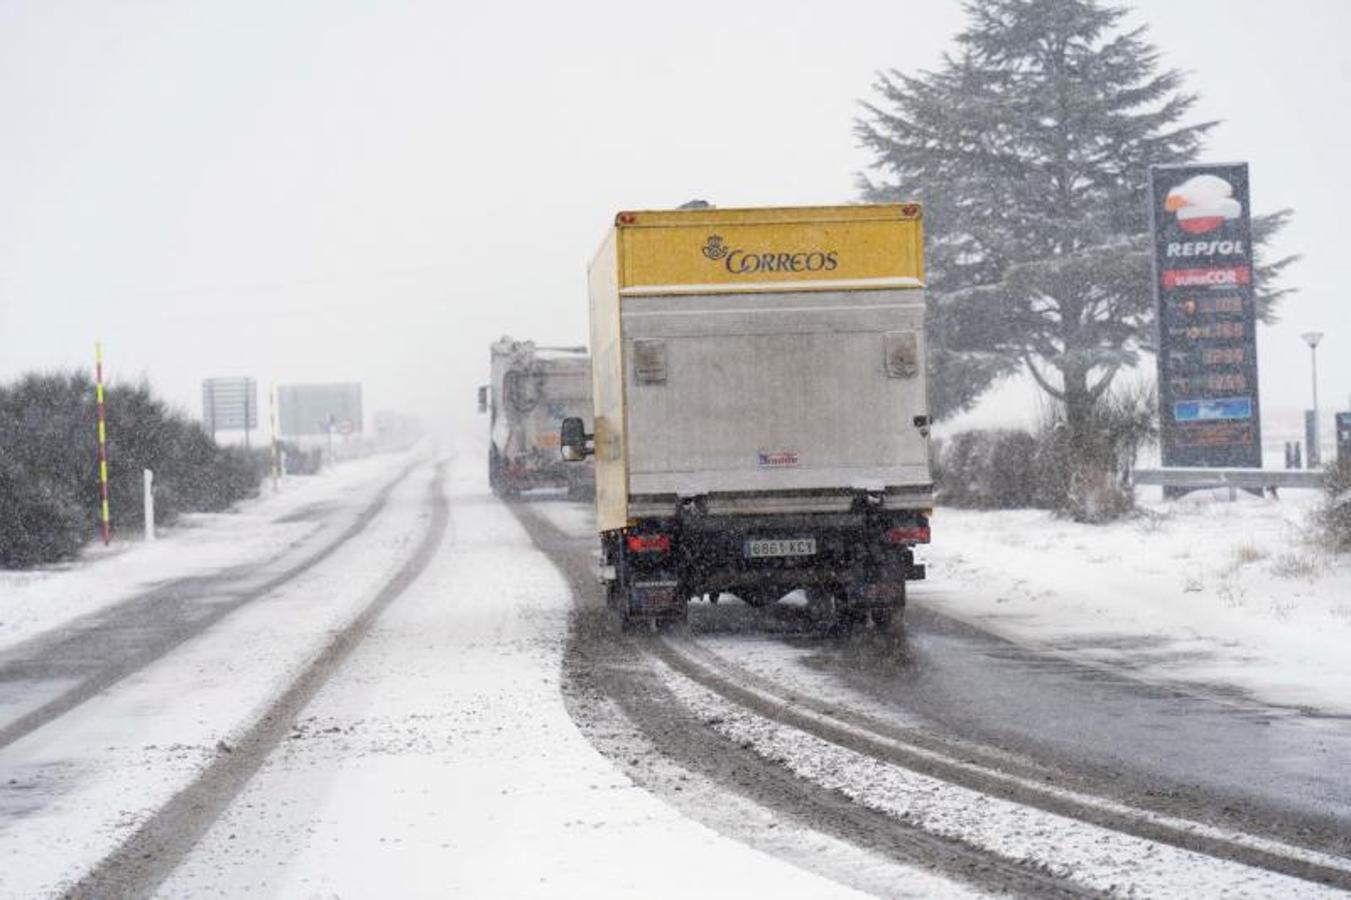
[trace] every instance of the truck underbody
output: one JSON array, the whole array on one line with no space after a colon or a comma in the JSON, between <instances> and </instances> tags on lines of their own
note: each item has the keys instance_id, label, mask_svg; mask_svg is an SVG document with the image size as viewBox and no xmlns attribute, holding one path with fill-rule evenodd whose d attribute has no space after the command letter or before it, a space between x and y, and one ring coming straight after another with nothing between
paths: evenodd
<instances>
[{"instance_id":1,"label":"truck underbody","mask_svg":"<svg viewBox=\"0 0 1351 900\"><path fill-rule=\"evenodd\" d=\"M836 627L849 628L869 620L884 630L899 626L906 596L905 582L924 578L924 567L915 563L914 546L928 541L928 521L921 510L885 510L861 497L848 512L736 516L709 514L696 502L682 503L676 515L641 519L631 527L602 534L602 574L611 611L625 624L642 621L656 624L685 621L690 599L706 595L715 602L721 593L732 593L751 606L765 606L800 588L806 592L813 610Z\"/></svg>"},{"instance_id":2,"label":"truck underbody","mask_svg":"<svg viewBox=\"0 0 1351 900\"><path fill-rule=\"evenodd\" d=\"M589 467L570 465L544 452L507 458L502 455L494 444L489 445L489 483L494 493L505 498L512 498L524 491L540 488L564 488L570 499L591 499L594 495L594 473Z\"/></svg>"}]
</instances>

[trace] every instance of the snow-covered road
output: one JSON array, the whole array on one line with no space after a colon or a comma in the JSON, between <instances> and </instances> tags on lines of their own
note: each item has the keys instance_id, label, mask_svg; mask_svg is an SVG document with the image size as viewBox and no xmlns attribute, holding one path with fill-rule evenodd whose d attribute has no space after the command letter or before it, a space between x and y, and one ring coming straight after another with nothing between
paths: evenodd
<instances>
[{"instance_id":1,"label":"snow-covered road","mask_svg":"<svg viewBox=\"0 0 1351 900\"><path fill-rule=\"evenodd\" d=\"M829 640L806 611L789 602L757 611L733 601L692 607L688 637L657 641L651 649L676 671L655 668L656 680L695 723L722 733L731 747L754 748L764 759L917 827L1064 875L1079 886L1154 894L1207 888L1243 896L1322 894L1319 881L1351 886L1343 824L1351 819L1351 781L1327 767L1351 748L1351 730L1342 721L1288 714L1277 716L1133 678L1130 670L1109 673L992 637L935 613L944 592L921 584L907 637L895 641L866 633ZM541 544L578 574L585 568L585 524L567 507L539 502L521 512ZM666 739L666 752L680 756L697 743L677 735ZM597 659L622 669L636 669L630 661L598 649ZM596 594L576 573L573 587L581 594ZM977 789L963 801L963 785Z\"/></svg>"},{"instance_id":2,"label":"snow-covered road","mask_svg":"<svg viewBox=\"0 0 1351 900\"><path fill-rule=\"evenodd\" d=\"M161 890L164 897L203 896L741 896L750 891L778 896L827 897L852 892L697 824L633 784L583 738L569 717L560 694L560 666L570 608L570 592L552 564L535 549L508 510L487 492L475 460L456 465L450 484L450 533L432 565L382 618L346 664L303 712L291 735ZM919 882L941 889L941 882L915 874Z\"/></svg>"},{"instance_id":3,"label":"snow-covered road","mask_svg":"<svg viewBox=\"0 0 1351 900\"><path fill-rule=\"evenodd\" d=\"M228 615L207 630L120 679L72 709L0 749L0 893L14 897L46 895L80 878L238 739L322 647L330 634L349 620L397 569L424 523L423 501L431 469L426 467L398 485L381 513L338 553ZM359 505L362 493L345 500L341 478L328 501ZM405 461L384 460L384 481L403 467ZM208 606L218 599L210 593L199 600ZM218 537L230 542L230 528Z\"/></svg>"},{"instance_id":4,"label":"snow-covered road","mask_svg":"<svg viewBox=\"0 0 1351 900\"><path fill-rule=\"evenodd\" d=\"M1264 830L1259 810L1182 820L1188 805L1223 796L1247 764L1275 763L1254 799L1278 792L1341 816L1342 781L1319 770L1320 754L1343 745L1341 723L1296 717L1256 723L1221 704L1146 690L1128 679L1096 680L934 614L977 571L958 548L941 561L952 577L921 588L914 629L898 646L823 638L790 603L766 610L698 604L686 637L618 639L591 628L593 522L585 505L542 501L507 507L489 493L474 445L456 455L372 459L166 536L62 571L8 579L9 633L0 631L0 738L0 836L0 896L158 892L159 896L849 896L963 896L986 889L1028 892L1222 890L1245 896L1320 894L1318 871L1340 880L1351 870L1338 843L1281 844L1299 828ZM1018 545L999 540L1013 515L961 522L981 565L1007 568L1027 598L1068 614L1059 624L983 612L973 587L951 605L960 614L1059 638L1092 617L1027 586L1049 576L1018 569ZM51 673L80 672L60 651L107 635L106 677L66 708L19 727L36 694L66 689ZM1166 765L1115 750L1157 744L1176 750ZM1284 508L1250 507L1233 514L1251 524ZM1257 754L1227 752L1224 741L1261 739ZM183 621L156 639L154 616L172 612ZM1107 531L1095 553L1132 545ZM1231 558L1197 541L1192 559ZM1105 764L1126 776L1101 779Z\"/></svg>"}]
</instances>

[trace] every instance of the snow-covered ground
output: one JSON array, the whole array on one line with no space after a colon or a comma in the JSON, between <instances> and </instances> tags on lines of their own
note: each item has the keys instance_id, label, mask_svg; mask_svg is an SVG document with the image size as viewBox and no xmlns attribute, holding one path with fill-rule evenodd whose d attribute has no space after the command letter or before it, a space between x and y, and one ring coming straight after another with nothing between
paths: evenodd
<instances>
[{"instance_id":1,"label":"snow-covered ground","mask_svg":"<svg viewBox=\"0 0 1351 900\"><path fill-rule=\"evenodd\" d=\"M789 897L848 896L854 892L815 872L830 870L861 873L850 881L926 896L966 896L963 888L821 835L773 822L772 814L738 798L708 797L731 817L772 829L774 854L760 851L696 822L633 783L581 735L567 713L560 691L560 669L571 599L565 581L484 485L476 453L454 467L448 490L452 525L430 566L382 616L371 633L304 711L290 735L161 890L162 896L408 896L738 896L750 891ZM332 636L357 614L409 557L426 525L430 465L424 465L394 491L383 511L342 550L93 698L0 751L0 896L50 896L79 878L213 761L231 748ZM204 518L153 546L134 546L56 570L15 578L12 608L25 608L22 633L33 636L173 577L256 561L260 567L287 567L279 547L318 538L295 528L314 504L327 504L326 519L346 523L394 473L398 461L387 459L291 498L266 498L232 516ZM69 590L79 597L43 618L37 598L63 598ZM809 856L806 869L784 860Z\"/></svg>"},{"instance_id":2,"label":"snow-covered ground","mask_svg":"<svg viewBox=\"0 0 1351 900\"><path fill-rule=\"evenodd\" d=\"M1176 501L1145 503L1135 518L1106 526L1081 525L1038 511L973 511L938 509L933 521L934 542L927 552L931 579L915 587L913 600L1022 642L1087 661L1128 668L1145 678L1238 688L1261 702L1351 714L1351 559L1329 555L1315 541L1308 523L1320 494L1290 490L1277 500L1195 493Z\"/></svg>"},{"instance_id":3,"label":"snow-covered ground","mask_svg":"<svg viewBox=\"0 0 1351 900\"><path fill-rule=\"evenodd\" d=\"M0 750L0 897L48 896L82 875L238 739L342 626L366 606L408 556L425 524L430 466L424 466L391 494L386 509L330 559L230 614L209 629L77 707ZM267 546L269 535L290 538L286 523L252 518L257 540L242 541L233 528L220 525L214 540L201 535L195 558L210 571L224 559L243 561L225 545ZM58 597L62 582L97 585L101 569L135 558L134 578L110 582L120 591L156 581L151 561L131 549L124 556L50 575L42 589ZM394 460L370 464L377 483L387 482ZM339 502L343 478L333 484L339 495L317 490L310 497ZM344 511L363 505L355 495L344 502ZM157 552L174 540L143 549ZM116 595L111 592L92 596L105 600Z\"/></svg>"},{"instance_id":4,"label":"snow-covered ground","mask_svg":"<svg viewBox=\"0 0 1351 900\"><path fill-rule=\"evenodd\" d=\"M161 890L162 897L266 895L287 896L740 896L825 897L851 894L839 885L696 824L637 786L588 743L571 721L560 694L561 663L570 604L568 585L505 508L486 492L476 454L456 471L449 487L452 519L448 538L430 568L382 617L354 655L305 710L293 734ZM910 886L944 894L964 893L925 873L911 872ZM810 845L819 855L831 851L832 841L817 835Z\"/></svg>"},{"instance_id":5,"label":"snow-covered ground","mask_svg":"<svg viewBox=\"0 0 1351 900\"><path fill-rule=\"evenodd\" d=\"M116 540L108 549L94 544L75 562L31 571L0 571L0 650L40 633L139 594L160 583L183 577L206 575L232 566L263 563L291 550L305 551L341 532L365 504L400 470L413 460L412 452L379 455L329 468L315 476L284 478L277 493L266 485L258 498L243 502L230 512L186 515L149 544L137 536ZM317 513L322 510L339 513L333 517Z\"/></svg>"},{"instance_id":6,"label":"snow-covered ground","mask_svg":"<svg viewBox=\"0 0 1351 900\"><path fill-rule=\"evenodd\" d=\"M850 881L922 895L958 895L962 888L813 833L784 828L772 855L714 831L637 786L577 732L559 691L570 599L564 580L482 482L480 454L468 451L450 463L450 528L435 557L304 710L292 732L160 891L162 896L575 895L842 896L850 891L821 874L846 868L869 875ZM1242 687L1261 700L1344 711L1351 705L1351 565L1320 553L1303 532L1314 497L1291 492L1280 501L1199 497L1146 505L1141 517L1111 526L1081 526L1038 512L937 512L930 581L916 585L914 600L1031 644L1160 679ZM0 896L42 896L79 877L238 739L335 632L365 607L409 557L425 527L431 466L423 465L391 495L386 508L340 552L78 707L0 751ZM4 576L2 648L174 578L248 563L284 568L295 555L336 535L411 458L389 457L355 463L224 516L199 517L153 545L132 545L60 569ZM729 737L877 810L920 817L941 834L987 835L994 852L1062 860L1073 841L1085 842L1074 874L1106 887L1121 875L1097 853L1109 837L1123 860L1158 850L1072 827L1011 806L992 818L990 803L920 779L892 784L868 761L721 706L705 692L674 684L684 701L707 711ZM1178 854L1160 862L1148 883L1163 890L1180 877L1212 878L1210 865ZM547 504L550 516L569 531L590 528L583 505ZM1286 882L1232 872L1235 890L1286 889ZM740 798L720 803L747 823L772 816ZM1045 848L1008 844L1009 833L1052 835ZM805 868L790 863L795 850L812 858Z\"/></svg>"}]
</instances>

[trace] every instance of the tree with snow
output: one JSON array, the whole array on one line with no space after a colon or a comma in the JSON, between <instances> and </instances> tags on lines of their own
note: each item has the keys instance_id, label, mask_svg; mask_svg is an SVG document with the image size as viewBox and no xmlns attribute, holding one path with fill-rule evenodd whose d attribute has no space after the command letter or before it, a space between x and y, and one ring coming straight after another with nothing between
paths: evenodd
<instances>
[{"instance_id":1,"label":"tree with snow","mask_svg":"<svg viewBox=\"0 0 1351 900\"><path fill-rule=\"evenodd\" d=\"M1071 446L1087 446L1093 411L1123 367L1133 367L1152 343L1154 305L1151 278L1149 166L1194 161L1213 122L1185 122L1196 98L1183 90L1181 72L1159 69L1158 52L1144 40L1144 29L1121 30L1126 10L1089 0L969 0L969 25L937 71L908 75L895 70L882 74L874 86L881 99L867 104L856 133L874 155L878 179L861 178L862 195L869 201L920 200L925 202L935 416L966 409L996 378L1025 366L1046 393L1061 403ZM1293 257L1257 265L1258 314L1269 321L1282 293L1275 280ZM1291 215L1285 210L1253 220L1254 243L1260 247Z\"/></svg>"}]
</instances>

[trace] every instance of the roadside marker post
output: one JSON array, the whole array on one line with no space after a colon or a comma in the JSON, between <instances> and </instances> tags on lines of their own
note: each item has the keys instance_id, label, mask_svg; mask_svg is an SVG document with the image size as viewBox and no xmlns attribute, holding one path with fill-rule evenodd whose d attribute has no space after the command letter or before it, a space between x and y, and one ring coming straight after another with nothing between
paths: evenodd
<instances>
[{"instance_id":1,"label":"roadside marker post","mask_svg":"<svg viewBox=\"0 0 1351 900\"><path fill-rule=\"evenodd\" d=\"M95 369L96 385L97 430L99 455L100 499L100 514L101 536L105 546L109 545L111 536L108 479L108 466L106 428L105 399L103 376L103 353L101 341L96 343L96 365Z\"/></svg>"},{"instance_id":2,"label":"roadside marker post","mask_svg":"<svg viewBox=\"0 0 1351 900\"><path fill-rule=\"evenodd\" d=\"M156 539L155 528L155 512L153 490L153 471L149 469L143 469L143 488L144 534L146 542L152 542Z\"/></svg>"}]
</instances>

